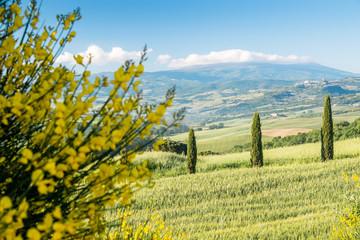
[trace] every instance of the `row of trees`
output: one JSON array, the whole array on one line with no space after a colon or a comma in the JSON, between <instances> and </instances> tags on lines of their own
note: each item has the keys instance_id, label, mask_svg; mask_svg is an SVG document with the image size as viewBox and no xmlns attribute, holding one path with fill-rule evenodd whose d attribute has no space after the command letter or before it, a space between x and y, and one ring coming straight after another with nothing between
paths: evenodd
<instances>
[{"instance_id":1,"label":"row of trees","mask_svg":"<svg viewBox=\"0 0 360 240\"><path fill-rule=\"evenodd\" d=\"M263 143L263 149L267 149L284 147L298 145L308 143L313 143L321 141L321 128L318 128L306 133L299 133L296 135L290 135L282 137L278 136L273 138L269 141ZM353 122L344 121L334 124L333 131L333 140L335 141L358 137L360 134L360 117ZM251 141L242 145L236 145L228 152L242 152L251 150Z\"/></svg>"},{"instance_id":2,"label":"row of trees","mask_svg":"<svg viewBox=\"0 0 360 240\"><path fill-rule=\"evenodd\" d=\"M215 124L209 125L209 130L218 129L224 128L224 123L220 122L219 124Z\"/></svg>"},{"instance_id":3,"label":"row of trees","mask_svg":"<svg viewBox=\"0 0 360 240\"><path fill-rule=\"evenodd\" d=\"M324 108L322 117L321 138L321 160L325 161L333 159L334 152L333 143L333 124L331 106L330 96L326 95L324 103ZM262 141L261 124L260 117L258 111L256 111L253 118L251 129L251 140L250 161L252 167L262 167L264 163L263 162L263 148ZM187 147L187 167L190 174L194 174L196 171L197 154L196 141L193 128L190 128L189 133ZM162 148L167 149L171 151L173 144L169 143L164 143Z\"/></svg>"},{"instance_id":4,"label":"row of trees","mask_svg":"<svg viewBox=\"0 0 360 240\"><path fill-rule=\"evenodd\" d=\"M322 116L321 139L321 160L325 161L333 159L334 154L333 139L334 134L333 127L331 104L330 96L326 95L325 97L323 114ZM254 115L251 130L251 149L250 153L251 155L250 160L253 167L263 167L263 154L262 145L261 124L259 114L256 110Z\"/></svg>"},{"instance_id":5,"label":"row of trees","mask_svg":"<svg viewBox=\"0 0 360 240\"><path fill-rule=\"evenodd\" d=\"M167 136L171 136L175 134L188 132L190 128L186 125L182 124L178 125L180 126L168 128L165 126L160 126L154 127L151 131L152 135L158 136L157 135Z\"/></svg>"}]
</instances>

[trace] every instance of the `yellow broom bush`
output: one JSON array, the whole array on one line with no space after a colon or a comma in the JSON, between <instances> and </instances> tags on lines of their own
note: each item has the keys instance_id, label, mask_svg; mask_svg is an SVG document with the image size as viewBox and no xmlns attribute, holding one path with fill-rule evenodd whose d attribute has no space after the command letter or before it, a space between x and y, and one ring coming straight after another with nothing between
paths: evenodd
<instances>
[{"instance_id":1,"label":"yellow broom bush","mask_svg":"<svg viewBox=\"0 0 360 240\"><path fill-rule=\"evenodd\" d=\"M154 124L162 124L169 126L175 125L183 118L182 111L175 114L173 121L167 125L164 117L167 108L171 106L174 95L174 89L169 90L163 102L157 105L141 104L142 96L137 87L141 82L137 79L142 75L146 49L137 66L129 60L115 72L113 79L97 78L93 81L89 81L90 73L84 60L84 56L74 56L78 66L84 70L79 74L63 66L55 66L55 61L64 47L76 34L72 29L75 22L81 18L78 9L67 15L58 15L58 24L54 27L38 27L39 9L35 0L23 8L19 1L0 0L0 188L0 239L91 239L106 238L103 211L106 206L112 206L117 201L124 205L128 204L133 192L145 186L152 186L151 173L146 167L146 163L134 165L132 161L143 146L155 140L150 138L141 146L129 147L136 138L144 139L151 134L150 130ZM103 88L111 89L106 100L99 105L96 101L98 92Z\"/></svg>"}]
</instances>

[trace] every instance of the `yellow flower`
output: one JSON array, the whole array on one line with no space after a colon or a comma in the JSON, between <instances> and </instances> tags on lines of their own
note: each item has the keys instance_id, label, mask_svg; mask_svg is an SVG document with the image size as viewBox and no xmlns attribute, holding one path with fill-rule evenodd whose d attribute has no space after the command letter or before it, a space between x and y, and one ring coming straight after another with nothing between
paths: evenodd
<instances>
[{"instance_id":1,"label":"yellow flower","mask_svg":"<svg viewBox=\"0 0 360 240\"><path fill-rule=\"evenodd\" d=\"M39 19L38 18L34 18L32 22L31 23L32 28L37 29L36 25L39 21Z\"/></svg>"},{"instance_id":2,"label":"yellow flower","mask_svg":"<svg viewBox=\"0 0 360 240\"><path fill-rule=\"evenodd\" d=\"M101 175L104 179L110 177L114 175L114 167L112 166L110 166L104 163L103 163L99 165L100 173L100 177Z\"/></svg>"},{"instance_id":3,"label":"yellow flower","mask_svg":"<svg viewBox=\"0 0 360 240\"><path fill-rule=\"evenodd\" d=\"M153 112L150 112L147 117L147 120L152 123L160 124L160 119L163 117Z\"/></svg>"},{"instance_id":4,"label":"yellow flower","mask_svg":"<svg viewBox=\"0 0 360 240\"><path fill-rule=\"evenodd\" d=\"M354 174L353 179L354 177L354 181L358 181L358 179L359 179L357 174Z\"/></svg>"},{"instance_id":5,"label":"yellow flower","mask_svg":"<svg viewBox=\"0 0 360 240\"><path fill-rule=\"evenodd\" d=\"M66 227L65 225L59 222L55 222L53 226L53 229L58 232L62 232L65 231Z\"/></svg>"},{"instance_id":6,"label":"yellow flower","mask_svg":"<svg viewBox=\"0 0 360 240\"><path fill-rule=\"evenodd\" d=\"M31 179L32 179L32 183L35 183L37 181L42 180L44 175L42 170L40 169L35 170L32 174Z\"/></svg>"},{"instance_id":7,"label":"yellow flower","mask_svg":"<svg viewBox=\"0 0 360 240\"><path fill-rule=\"evenodd\" d=\"M167 107L171 107L172 105L172 100L174 99L171 99L167 101L166 104Z\"/></svg>"},{"instance_id":8,"label":"yellow flower","mask_svg":"<svg viewBox=\"0 0 360 240\"><path fill-rule=\"evenodd\" d=\"M77 57L74 56L74 58L78 64L82 65L83 66L84 66L83 61L83 59L84 57L80 55L75 56Z\"/></svg>"},{"instance_id":9,"label":"yellow flower","mask_svg":"<svg viewBox=\"0 0 360 240\"><path fill-rule=\"evenodd\" d=\"M10 7L11 11L16 14L17 14L17 15L21 13L21 8L15 3L13 3Z\"/></svg>"},{"instance_id":10,"label":"yellow flower","mask_svg":"<svg viewBox=\"0 0 360 240\"><path fill-rule=\"evenodd\" d=\"M64 26L63 29L66 30L70 28L70 19L66 19L64 22Z\"/></svg>"},{"instance_id":11,"label":"yellow flower","mask_svg":"<svg viewBox=\"0 0 360 240\"><path fill-rule=\"evenodd\" d=\"M348 180L348 176L344 171L343 173L344 177L346 182L348 183L349 181Z\"/></svg>"},{"instance_id":12,"label":"yellow flower","mask_svg":"<svg viewBox=\"0 0 360 240\"><path fill-rule=\"evenodd\" d=\"M55 29L51 34L51 36L50 34L51 39L55 41L56 40L56 36L55 38L57 32Z\"/></svg>"},{"instance_id":13,"label":"yellow flower","mask_svg":"<svg viewBox=\"0 0 360 240\"><path fill-rule=\"evenodd\" d=\"M162 119L163 125L167 126L167 122L166 122L165 118Z\"/></svg>"},{"instance_id":14,"label":"yellow flower","mask_svg":"<svg viewBox=\"0 0 360 240\"><path fill-rule=\"evenodd\" d=\"M76 18L76 15L77 14L73 13L69 16L69 20L73 22L74 22Z\"/></svg>"},{"instance_id":15,"label":"yellow flower","mask_svg":"<svg viewBox=\"0 0 360 240\"><path fill-rule=\"evenodd\" d=\"M61 118L56 121L56 125L61 128L65 127L65 123L64 119Z\"/></svg>"},{"instance_id":16,"label":"yellow flower","mask_svg":"<svg viewBox=\"0 0 360 240\"><path fill-rule=\"evenodd\" d=\"M159 151L160 149L159 150L159 145L166 143L165 142L165 141L161 139L162 140L158 140L153 146L153 147L155 151Z\"/></svg>"},{"instance_id":17,"label":"yellow flower","mask_svg":"<svg viewBox=\"0 0 360 240\"><path fill-rule=\"evenodd\" d=\"M29 240L40 240L41 236L40 232L36 229L34 228L30 228L27 232L26 236L27 236Z\"/></svg>"},{"instance_id":18,"label":"yellow flower","mask_svg":"<svg viewBox=\"0 0 360 240\"><path fill-rule=\"evenodd\" d=\"M166 110L166 107L163 105L159 105L157 109L156 108L156 113L161 116L163 116Z\"/></svg>"},{"instance_id":19,"label":"yellow flower","mask_svg":"<svg viewBox=\"0 0 360 240\"><path fill-rule=\"evenodd\" d=\"M42 231L49 232L51 231L51 227L53 223L53 216L52 218L51 214L47 213L44 218L44 219L43 223L38 225L37 228Z\"/></svg>"},{"instance_id":20,"label":"yellow flower","mask_svg":"<svg viewBox=\"0 0 360 240\"><path fill-rule=\"evenodd\" d=\"M58 206L56 206L54 211L53 212L53 216L58 219L62 219L62 217L61 208Z\"/></svg>"},{"instance_id":21,"label":"yellow flower","mask_svg":"<svg viewBox=\"0 0 360 240\"><path fill-rule=\"evenodd\" d=\"M5 196L1 198L0 203L0 210L1 208L5 209L8 209L12 207L12 203L10 198L7 196Z\"/></svg>"},{"instance_id":22,"label":"yellow flower","mask_svg":"<svg viewBox=\"0 0 360 240\"><path fill-rule=\"evenodd\" d=\"M114 78L115 82L121 82L125 81L124 74L124 68L123 66L121 67L115 72L114 73Z\"/></svg>"},{"instance_id":23,"label":"yellow flower","mask_svg":"<svg viewBox=\"0 0 360 240\"><path fill-rule=\"evenodd\" d=\"M83 153L87 153L91 151L89 147L85 146L83 146L79 148L79 152Z\"/></svg>"},{"instance_id":24,"label":"yellow flower","mask_svg":"<svg viewBox=\"0 0 360 240\"><path fill-rule=\"evenodd\" d=\"M17 28L21 28L19 27L23 26L22 19L25 17L21 17L18 15L15 16L14 24L16 27Z\"/></svg>"},{"instance_id":25,"label":"yellow flower","mask_svg":"<svg viewBox=\"0 0 360 240\"><path fill-rule=\"evenodd\" d=\"M44 167L43 169L48 172L52 175L56 175L57 174L56 167L56 163L54 162L48 162Z\"/></svg>"},{"instance_id":26,"label":"yellow flower","mask_svg":"<svg viewBox=\"0 0 360 240\"><path fill-rule=\"evenodd\" d=\"M142 64L139 64L136 69L135 77L136 76L137 77L141 76L144 70L144 68Z\"/></svg>"}]
</instances>

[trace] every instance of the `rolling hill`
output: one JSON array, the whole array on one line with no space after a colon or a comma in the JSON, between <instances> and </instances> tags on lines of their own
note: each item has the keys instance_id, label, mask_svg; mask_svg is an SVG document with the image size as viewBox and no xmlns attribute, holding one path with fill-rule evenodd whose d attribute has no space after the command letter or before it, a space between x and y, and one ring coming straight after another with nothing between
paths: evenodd
<instances>
[{"instance_id":1,"label":"rolling hill","mask_svg":"<svg viewBox=\"0 0 360 240\"><path fill-rule=\"evenodd\" d=\"M333 95L356 94L360 86L359 80L352 78L359 75L312 63L308 64L283 64L261 63L229 63L223 64L197 66L168 71L146 72L141 77L142 82L140 86L143 91L146 101L157 102L161 101L169 88L176 85L177 92L174 104L175 109L186 107L188 111L185 121L190 124L196 124L203 119L209 119L209 121L216 121L223 118L230 119L236 117L246 117L256 109L269 113L275 109L282 108L284 104L290 107L305 105L309 102L312 108L314 104L320 105L322 96L328 92ZM113 73L108 72L95 75L113 79ZM305 81L312 83L305 86L300 85ZM323 84L322 79L326 79L326 84ZM314 97L319 99L314 101Z\"/></svg>"}]
</instances>

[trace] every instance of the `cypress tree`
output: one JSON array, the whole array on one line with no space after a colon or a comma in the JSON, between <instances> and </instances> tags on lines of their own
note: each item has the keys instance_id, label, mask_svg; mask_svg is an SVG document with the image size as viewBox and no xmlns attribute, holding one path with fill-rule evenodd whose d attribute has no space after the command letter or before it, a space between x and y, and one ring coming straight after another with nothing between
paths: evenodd
<instances>
[{"instance_id":1,"label":"cypress tree","mask_svg":"<svg viewBox=\"0 0 360 240\"><path fill-rule=\"evenodd\" d=\"M251 164L254 168L255 166L259 167L263 167L263 159L262 142L261 125L260 120L259 113L256 111L254 115L251 130Z\"/></svg>"},{"instance_id":2,"label":"cypress tree","mask_svg":"<svg viewBox=\"0 0 360 240\"><path fill-rule=\"evenodd\" d=\"M321 129L321 133L320 131L321 139L321 161L325 162L323 161L325 161L324 152L323 138L322 127Z\"/></svg>"},{"instance_id":3,"label":"cypress tree","mask_svg":"<svg viewBox=\"0 0 360 240\"><path fill-rule=\"evenodd\" d=\"M189 133L187 148L187 166L189 170L190 174L194 174L196 171L197 154L196 141L194 133L193 128L190 128Z\"/></svg>"},{"instance_id":4,"label":"cypress tree","mask_svg":"<svg viewBox=\"0 0 360 240\"><path fill-rule=\"evenodd\" d=\"M333 124L331 106L330 96L326 95L324 103L324 109L322 117L322 139L323 151L324 161L333 159L333 154L334 150L333 145Z\"/></svg>"}]
</instances>

